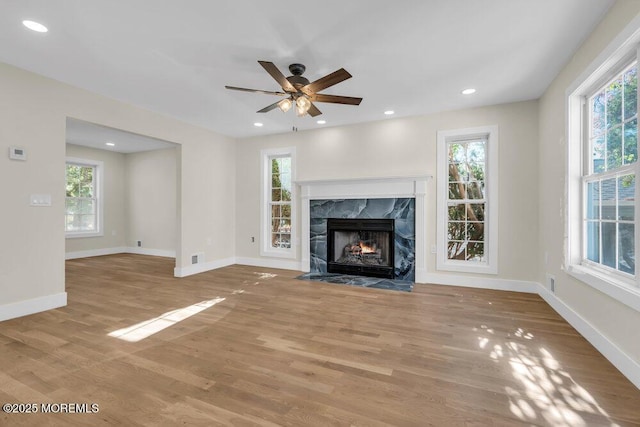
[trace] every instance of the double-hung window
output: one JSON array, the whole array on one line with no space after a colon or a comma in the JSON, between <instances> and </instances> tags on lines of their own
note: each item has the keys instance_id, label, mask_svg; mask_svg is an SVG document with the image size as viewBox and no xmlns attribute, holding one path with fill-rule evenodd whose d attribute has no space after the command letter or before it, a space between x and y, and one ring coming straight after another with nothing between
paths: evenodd
<instances>
[{"instance_id":1,"label":"double-hung window","mask_svg":"<svg viewBox=\"0 0 640 427\"><path fill-rule=\"evenodd\" d=\"M438 132L438 246L437 267L441 270L487 273L497 273L497 169L498 131L496 125L486 127Z\"/></svg>"},{"instance_id":2,"label":"double-hung window","mask_svg":"<svg viewBox=\"0 0 640 427\"><path fill-rule=\"evenodd\" d=\"M101 225L102 221L101 179L102 175L102 162L82 159L67 158L66 165L66 186L65 209L65 231L67 237L90 237L102 235Z\"/></svg>"},{"instance_id":3,"label":"double-hung window","mask_svg":"<svg viewBox=\"0 0 640 427\"><path fill-rule=\"evenodd\" d=\"M638 196L635 176L639 174L638 149L638 55L634 43L640 40L640 31L633 38L621 44L619 48L605 53L583 73L588 76L576 80L567 91L567 145L568 149L567 190L567 232L566 270L575 278L640 311L640 278L636 264L636 249L639 243L639 231L636 224Z\"/></svg>"},{"instance_id":4,"label":"double-hung window","mask_svg":"<svg viewBox=\"0 0 640 427\"><path fill-rule=\"evenodd\" d=\"M584 142L587 161L583 168L582 184L583 204L583 263L607 271L624 278L632 279L635 274L635 184L638 155L637 142L638 117L637 112L637 63L634 61L588 97L587 102L587 137Z\"/></svg>"},{"instance_id":5,"label":"double-hung window","mask_svg":"<svg viewBox=\"0 0 640 427\"><path fill-rule=\"evenodd\" d=\"M295 195L294 181L295 177L295 152L293 148L283 149L262 150L263 162L263 192L262 237L262 254L267 256L294 257L295 213L294 205Z\"/></svg>"}]
</instances>

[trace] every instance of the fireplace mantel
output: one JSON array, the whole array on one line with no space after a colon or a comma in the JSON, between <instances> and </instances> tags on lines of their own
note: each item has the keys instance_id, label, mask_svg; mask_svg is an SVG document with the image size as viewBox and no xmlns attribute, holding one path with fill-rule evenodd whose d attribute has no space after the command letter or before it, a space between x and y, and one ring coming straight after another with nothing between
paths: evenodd
<instances>
[{"instance_id":1,"label":"fireplace mantel","mask_svg":"<svg viewBox=\"0 0 640 427\"><path fill-rule=\"evenodd\" d=\"M302 204L301 221L301 263L302 271L310 272L310 200L349 199L390 198L415 198L415 261L415 274L416 282L424 282L426 277L426 256L427 252L425 207L426 189L427 181L433 177L427 175L423 176L391 177L362 178L338 180L319 180L295 181L299 187Z\"/></svg>"}]
</instances>

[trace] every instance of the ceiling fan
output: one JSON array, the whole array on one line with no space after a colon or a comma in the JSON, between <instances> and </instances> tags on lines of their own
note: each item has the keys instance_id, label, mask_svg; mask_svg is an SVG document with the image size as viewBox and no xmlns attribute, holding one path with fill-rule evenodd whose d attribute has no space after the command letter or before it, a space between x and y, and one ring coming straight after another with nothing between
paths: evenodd
<instances>
[{"instance_id":1,"label":"ceiling fan","mask_svg":"<svg viewBox=\"0 0 640 427\"><path fill-rule=\"evenodd\" d=\"M285 92L260 90L229 86L225 86L227 89L281 96L283 99L267 106L256 112L265 113L279 107L284 113L295 105L297 116L303 116L307 114L313 117L323 114L312 102L318 102L333 103L351 105L359 105L363 98L323 94L317 93L323 90L352 77L352 75L342 68L310 83L308 79L302 76L306 69L303 64L295 63L288 66L292 76L285 77L281 72L272 62L264 61L258 61L263 68L275 79Z\"/></svg>"}]
</instances>

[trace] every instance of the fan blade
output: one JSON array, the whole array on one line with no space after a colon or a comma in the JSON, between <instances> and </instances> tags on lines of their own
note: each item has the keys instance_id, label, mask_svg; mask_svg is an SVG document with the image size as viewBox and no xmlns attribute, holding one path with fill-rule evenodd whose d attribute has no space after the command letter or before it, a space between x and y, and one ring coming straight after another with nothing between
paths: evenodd
<instances>
[{"instance_id":1,"label":"fan blade","mask_svg":"<svg viewBox=\"0 0 640 427\"><path fill-rule=\"evenodd\" d=\"M308 111L306 112L312 117L314 117L322 114L322 113L312 102L311 105Z\"/></svg>"},{"instance_id":2,"label":"fan blade","mask_svg":"<svg viewBox=\"0 0 640 427\"><path fill-rule=\"evenodd\" d=\"M363 98L332 95L322 94L314 94L309 96L310 99L315 102L321 102L342 104L353 105L359 105Z\"/></svg>"},{"instance_id":3,"label":"fan blade","mask_svg":"<svg viewBox=\"0 0 640 427\"><path fill-rule=\"evenodd\" d=\"M286 92L296 93L297 89L292 85L280 71L272 62L264 61L258 61L263 68L275 79Z\"/></svg>"},{"instance_id":4,"label":"fan blade","mask_svg":"<svg viewBox=\"0 0 640 427\"><path fill-rule=\"evenodd\" d=\"M258 111L256 112L259 113L265 113L277 108L280 101L278 101L274 103L269 105Z\"/></svg>"},{"instance_id":5,"label":"fan blade","mask_svg":"<svg viewBox=\"0 0 640 427\"><path fill-rule=\"evenodd\" d=\"M244 88L229 86L225 86L226 89L241 91L256 93L260 93L269 95L288 96L289 94L283 92L267 91L254 89Z\"/></svg>"},{"instance_id":6,"label":"fan blade","mask_svg":"<svg viewBox=\"0 0 640 427\"><path fill-rule=\"evenodd\" d=\"M325 89L352 77L352 75L342 68L315 81L299 89L304 93L308 95L312 95L314 93L319 92Z\"/></svg>"}]
</instances>

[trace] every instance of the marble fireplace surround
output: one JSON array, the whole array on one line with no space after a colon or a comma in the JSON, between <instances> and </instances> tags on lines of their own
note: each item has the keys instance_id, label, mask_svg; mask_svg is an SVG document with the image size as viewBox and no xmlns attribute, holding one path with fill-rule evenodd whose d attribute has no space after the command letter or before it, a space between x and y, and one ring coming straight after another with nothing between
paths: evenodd
<instances>
[{"instance_id":1,"label":"marble fireplace surround","mask_svg":"<svg viewBox=\"0 0 640 427\"><path fill-rule=\"evenodd\" d=\"M300 186L301 204L301 270L308 273L311 268L311 258L310 235L311 218L310 201L315 200L377 199L386 198L410 198L415 199L415 281L424 283L426 279L426 256L427 252L425 207L426 199L426 185L431 176L412 176L408 177L362 178L356 179L299 181L295 182Z\"/></svg>"}]
</instances>

